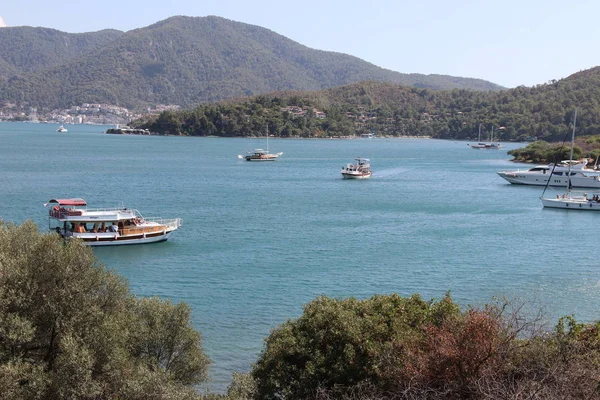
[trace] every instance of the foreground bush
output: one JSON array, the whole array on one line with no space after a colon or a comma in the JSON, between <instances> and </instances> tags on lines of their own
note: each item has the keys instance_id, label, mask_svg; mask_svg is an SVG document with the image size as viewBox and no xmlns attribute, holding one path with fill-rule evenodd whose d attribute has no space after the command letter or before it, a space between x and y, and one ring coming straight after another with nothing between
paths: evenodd
<instances>
[{"instance_id":1,"label":"foreground bush","mask_svg":"<svg viewBox=\"0 0 600 400\"><path fill-rule=\"evenodd\" d=\"M0 391L3 399L191 399L199 397L193 385L207 380L209 360L202 350L200 334L190 324L190 309L185 305L154 299L139 299L131 295L124 281L98 264L91 250L78 241L63 242L56 234L40 235L34 222L27 222L17 227L0 222Z\"/></svg>"},{"instance_id":2,"label":"foreground bush","mask_svg":"<svg viewBox=\"0 0 600 400\"><path fill-rule=\"evenodd\" d=\"M416 295L408 298L393 295L373 297L367 300L318 298L306 306L302 316L275 329L266 341L266 346L251 373L256 385L252 393L258 399L529 399L600 399L600 324L580 324L570 317L561 319L554 332L546 332L537 328L538 320L525 320L518 309L512 309L508 303L488 305L481 309L460 310L448 295L440 301L424 301Z\"/></svg>"}]
</instances>

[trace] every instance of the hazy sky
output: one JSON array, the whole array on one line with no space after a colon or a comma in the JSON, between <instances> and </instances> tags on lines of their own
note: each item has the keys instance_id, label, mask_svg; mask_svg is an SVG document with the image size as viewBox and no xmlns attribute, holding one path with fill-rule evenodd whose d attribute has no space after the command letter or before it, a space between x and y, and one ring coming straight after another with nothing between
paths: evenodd
<instances>
[{"instance_id":1,"label":"hazy sky","mask_svg":"<svg viewBox=\"0 0 600 400\"><path fill-rule=\"evenodd\" d=\"M311 48L349 54L382 67L405 73L440 74L484 79L506 87L531 86L566 77L581 70L600 65L600 52L596 47L600 39L600 0L414 0L332 1L209 0L107 0L92 2L76 0L3 0L0 6L0 26L42 26L72 33L89 32L110 28L126 31L147 26L175 15L196 16L214 15L266 28Z\"/></svg>"}]
</instances>

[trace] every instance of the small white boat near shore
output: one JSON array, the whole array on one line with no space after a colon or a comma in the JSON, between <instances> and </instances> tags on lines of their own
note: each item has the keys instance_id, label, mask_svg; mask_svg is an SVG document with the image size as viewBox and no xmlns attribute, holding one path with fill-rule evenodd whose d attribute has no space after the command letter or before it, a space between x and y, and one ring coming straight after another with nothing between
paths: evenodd
<instances>
[{"instance_id":1,"label":"small white boat near shore","mask_svg":"<svg viewBox=\"0 0 600 400\"><path fill-rule=\"evenodd\" d=\"M150 218L144 218L137 210L128 208L104 208L88 209L86 201L80 198L69 198L67 199L52 199L47 203L49 218L49 229L56 232L66 239L77 238L92 246L120 245L150 243L168 240L171 234L181 226L182 218L166 219L156 217Z\"/></svg>"},{"instance_id":2,"label":"small white boat near shore","mask_svg":"<svg viewBox=\"0 0 600 400\"><path fill-rule=\"evenodd\" d=\"M61 124L57 130L57 132L67 132L68 130L62 125Z\"/></svg>"}]
</instances>

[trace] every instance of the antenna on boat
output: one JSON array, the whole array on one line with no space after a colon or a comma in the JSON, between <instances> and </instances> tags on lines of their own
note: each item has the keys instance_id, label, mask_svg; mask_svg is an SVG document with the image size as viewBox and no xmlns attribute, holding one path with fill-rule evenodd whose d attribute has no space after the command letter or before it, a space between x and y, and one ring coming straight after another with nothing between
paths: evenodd
<instances>
[{"instance_id":1,"label":"antenna on boat","mask_svg":"<svg viewBox=\"0 0 600 400\"><path fill-rule=\"evenodd\" d=\"M573 124L572 138L571 142L570 155L569 160L570 160L568 168L568 174L567 193L570 193L571 187L570 175L573 157L574 139L576 126L577 108L575 108Z\"/></svg>"},{"instance_id":2,"label":"antenna on boat","mask_svg":"<svg viewBox=\"0 0 600 400\"><path fill-rule=\"evenodd\" d=\"M269 151L269 146L268 142L269 138L269 134L268 123L266 125L266 134L267 138L266 143L266 148L268 154Z\"/></svg>"}]
</instances>

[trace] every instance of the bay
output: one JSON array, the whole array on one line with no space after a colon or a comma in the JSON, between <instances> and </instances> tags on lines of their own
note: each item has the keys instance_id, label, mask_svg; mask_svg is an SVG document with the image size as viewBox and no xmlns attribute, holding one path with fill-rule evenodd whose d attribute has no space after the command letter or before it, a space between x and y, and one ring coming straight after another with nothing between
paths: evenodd
<instances>
[{"instance_id":1,"label":"bay","mask_svg":"<svg viewBox=\"0 0 600 400\"><path fill-rule=\"evenodd\" d=\"M92 207L125 205L139 210L144 216L183 217L183 225L167 243L94 249L101 262L127 279L135 295L158 296L191 305L194 326L202 333L205 349L213 361L208 389L224 393L234 371L247 372L256 360L271 329L302 314L302 307L319 295L366 298L376 294L421 295L424 299L442 298L447 290L462 307L482 305L497 296L524 300L544 308L550 321L568 313L583 321L597 320L600 300L596 229L600 214L544 210L539 199L543 188L510 185L495 174L497 170L517 168L505 151L525 144L505 144L505 150L473 150L464 142L417 139L377 139L331 140L269 139L270 150L285 153L276 163L249 163L236 156L266 144L263 139L192 138L186 137L107 135L103 126L69 125L67 133L56 133L57 124L0 123L0 220L19 223L32 218L44 232L48 226L43 202L59 197L84 197ZM363 181L341 180L340 167L358 157L371 158L374 177Z\"/></svg>"}]
</instances>

